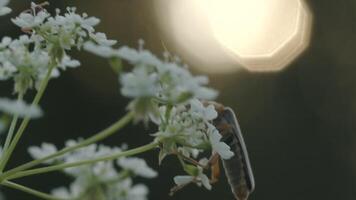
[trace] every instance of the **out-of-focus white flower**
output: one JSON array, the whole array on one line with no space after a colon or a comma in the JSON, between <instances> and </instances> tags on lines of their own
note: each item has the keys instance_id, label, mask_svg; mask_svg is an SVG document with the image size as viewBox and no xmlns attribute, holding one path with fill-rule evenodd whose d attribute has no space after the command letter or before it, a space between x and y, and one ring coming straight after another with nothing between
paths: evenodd
<instances>
[{"instance_id":1,"label":"out-of-focus white flower","mask_svg":"<svg viewBox=\"0 0 356 200\"><path fill-rule=\"evenodd\" d=\"M12 100L4 98L0 98L0 111L4 112L8 114L14 115L18 115L20 117L25 118L23 117L37 118L41 117L43 113L39 106L35 106L26 104L23 100Z\"/></svg>"},{"instance_id":2,"label":"out-of-focus white flower","mask_svg":"<svg viewBox=\"0 0 356 200\"><path fill-rule=\"evenodd\" d=\"M67 55L65 55L62 60L61 63L59 63L58 67L64 70L68 67L71 68L75 68L80 66L81 64L78 60L72 59Z\"/></svg>"},{"instance_id":3,"label":"out-of-focus white flower","mask_svg":"<svg viewBox=\"0 0 356 200\"><path fill-rule=\"evenodd\" d=\"M59 10L56 10L56 14L53 16L43 7L32 2L30 11L23 12L17 17L12 19L13 23L22 28L22 30L31 35L30 37L26 35L20 36L18 39L12 40L8 37L4 37L0 44L0 80L14 79L15 84L14 89L15 93L25 94L27 90L35 88L38 89L42 81L46 76L49 69L52 69L51 78L60 76L60 69L64 70L68 67L72 68L80 66L80 62L71 58L67 53L73 48L81 49L84 43L89 41L93 41L101 45L114 45L116 41L107 39L105 33L96 33L94 27L101 21L95 17L90 17L85 13L80 15L76 13L76 8L67 8L66 12L62 14ZM8 1L0 0L0 7Z\"/></svg>"},{"instance_id":4,"label":"out-of-focus white flower","mask_svg":"<svg viewBox=\"0 0 356 200\"><path fill-rule=\"evenodd\" d=\"M142 49L140 50L133 49L126 46L124 46L119 49L118 50L118 56L123 59L128 61L129 62L134 65L139 65L156 66L161 64L161 61L154 55L151 52L147 50Z\"/></svg>"},{"instance_id":5,"label":"out-of-focus white flower","mask_svg":"<svg viewBox=\"0 0 356 200\"><path fill-rule=\"evenodd\" d=\"M57 152L57 149L55 145L48 143L42 143L40 147L34 146L29 147L28 150L29 153L33 158L38 159L43 158L49 155L53 154ZM55 160L49 160L44 163L49 164L51 163Z\"/></svg>"},{"instance_id":6,"label":"out-of-focus white flower","mask_svg":"<svg viewBox=\"0 0 356 200\"><path fill-rule=\"evenodd\" d=\"M186 66L182 66L178 63L172 62L166 62L161 65L156 66L162 80L162 89L161 93L162 97L168 101L175 102L185 102L191 99L196 98L203 100L211 100L217 97L218 93L214 90L203 86L208 83L207 77L201 76L194 77L188 70Z\"/></svg>"},{"instance_id":7,"label":"out-of-focus white flower","mask_svg":"<svg viewBox=\"0 0 356 200\"><path fill-rule=\"evenodd\" d=\"M6 48L11 42L13 40L9 37L6 36L2 38L0 45L0 49Z\"/></svg>"},{"instance_id":8,"label":"out-of-focus white flower","mask_svg":"<svg viewBox=\"0 0 356 200\"><path fill-rule=\"evenodd\" d=\"M110 181L116 179L114 178L118 176L118 173L115 168L113 162L99 162L92 166L92 171L95 176L98 177L101 182Z\"/></svg>"},{"instance_id":9,"label":"out-of-focus white flower","mask_svg":"<svg viewBox=\"0 0 356 200\"><path fill-rule=\"evenodd\" d=\"M108 193L107 200L134 200L147 200L148 190L148 188L144 185L140 184L134 185L133 184L131 179L126 179L113 185L109 187Z\"/></svg>"},{"instance_id":10,"label":"out-of-focus white flower","mask_svg":"<svg viewBox=\"0 0 356 200\"><path fill-rule=\"evenodd\" d=\"M13 19L12 20L13 23L18 26L24 29L31 29L31 28L39 26L44 23L44 21L51 15L46 11L44 10L39 12L35 15L25 12L22 13L17 17Z\"/></svg>"},{"instance_id":11,"label":"out-of-focus white flower","mask_svg":"<svg viewBox=\"0 0 356 200\"><path fill-rule=\"evenodd\" d=\"M102 57L107 58L111 58L116 56L118 52L111 47L110 46L98 45L92 42L87 42L85 43L84 44L84 49L87 51Z\"/></svg>"},{"instance_id":12,"label":"out-of-focus white flower","mask_svg":"<svg viewBox=\"0 0 356 200\"><path fill-rule=\"evenodd\" d=\"M126 199L129 200L146 200L147 198L148 193L148 189L145 185L141 184L136 185L132 186L130 190L128 191Z\"/></svg>"},{"instance_id":13,"label":"out-of-focus white flower","mask_svg":"<svg viewBox=\"0 0 356 200\"><path fill-rule=\"evenodd\" d=\"M104 161L93 164L64 169L63 171L74 178L74 181L70 184L69 188L61 187L52 191L52 194L59 198L83 200L92 199L97 199L102 198L108 200L115 200L119 199L128 200L146 200L147 198L148 190L146 186L140 184L134 185L131 176L136 175L146 178L153 178L158 174L147 165L144 160L137 158L121 158L116 161L122 170L118 170L114 161ZM64 163L71 163L84 160L90 160L96 158L110 155L121 151L121 149L116 147L112 148L107 146L92 144L59 157L55 162ZM70 140L65 143L67 147L77 144L76 140ZM41 153L45 148L40 148L40 153L36 152L34 156L42 156ZM33 153L30 154L34 157Z\"/></svg>"},{"instance_id":14,"label":"out-of-focus white flower","mask_svg":"<svg viewBox=\"0 0 356 200\"><path fill-rule=\"evenodd\" d=\"M139 176L146 178L153 178L157 176L157 172L150 168L143 159L137 158L121 158L117 160L117 164L121 167L126 170L128 170Z\"/></svg>"},{"instance_id":15,"label":"out-of-focus white flower","mask_svg":"<svg viewBox=\"0 0 356 200\"><path fill-rule=\"evenodd\" d=\"M203 185L206 189L211 190L212 186L211 186L209 178L203 173L203 169L201 167L197 167L198 171L199 172L195 175L197 176L190 176L186 175L180 176L175 176L174 179L175 184L179 185L177 186L185 185L191 182L193 182L197 184L199 186Z\"/></svg>"},{"instance_id":16,"label":"out-of-focus white flower","mask_svg":"<svg viewBox=\"0 0 356 200\"><path fill-rule=\"evenodd\" d=\"M218 131L213 125L209 125L208 130L209 140L211 144L213 151L217 152L223 160L224 159L230 159L234 154L230 149L230 147L225 143L221 141L222 136L220 135Z\"/></svg>"},{"instance_id":17,"label":"out-of-focus white flower","mask_svg":"<svg viewBox=\"0 0 356 200\"><path fill-rule=\"evenodd\" d=\"M156 75L160 81L160 89L156 96L166 101L176 103L184 102L192 98L207 99L205 100L214 99L217 95L217 91L205 87L202 85L207 84L207 79L200 76L195 77L189 72L187 68L176 63L165 62L161 61L151 53L146 50L142 50L138 51L130 49L126 47L122 47L119 51L119 54L121 54L121 58L127 60L138 67L143 66L154 66L155 68L151 69L150 73Z\"/></svg>"},{"instance_id":18,"label":"out-of-focus white flower","mask_svg":"<svg viewBox=\"0 0 356 200\"><path fill-rule=\"evenodd\" d=\"M92 33L91 32L90 36L98 45L103 46L112 46L116 44L117 42L116 40L112 40L108 39L105 33L104 33L99 32L94 34Z\"/></svg>"},{"instance_id":19,"label":"out-of-focus white flower","mask_svg":"<svg viewBox=\"0 0 356 200\"><path fill-rule=\"evenodd\" d=\"M0 0L0 16L6 15L7 14L11 12L12 10L8 7L5 6L9 3L9 0Z\"/></svg>"},{"instance_id":20,"label":"out-of-focus white flower","mask_svg":"<svg viewBox=\"0 0 356 200\"><path fill-rule=\"evenodd\" d=\"M143 48L142 39L138 50L125 46L115 49L106 44L102 45L91 42L85 43L84 48L88 51L106 58L112 58L117 57L128 62L134 66L133 72L130 72L121 74L120 81L122 85L122 89L121 91L123 95L132 98L145 98L149 95L149 97L159 99L173 104L180 103L184 103L194 98L205 100L213 100L217 95L216 91L205 86L208 82L208 78L204 76L194 76L188 71L187 66L183 65L178 61L174 62L164 61L161 60L149 51Z\"/></svg>"},{"instance_id":21,"label":"out-of-focus white flower","mask_svg":"<svg viewBox=\"0 0 356 200\"><path fill-rule=\"evenodd\" d=\"M56 188L51 191L51 193L55 196L60 198L67 199L71 198L72 196L69 190L65 187L58 187L60 188Z\"/></svg>"},{"instance_id":22,"label":"out-of-focus white flower","mask_svg":"<svg viewBox=\"0 0 356 200\"><path fill-rule=\"evenodd\" d=\"M135 68L132 72L123 74L120 78L120 81L122 85L121 92L124 96L135 98L153 97L157 95L158 92L160 87L158 78L157 74L153 73L149 73L147 68L143 67L139 67L141 68Z\"/></svg>"}]
</instances>

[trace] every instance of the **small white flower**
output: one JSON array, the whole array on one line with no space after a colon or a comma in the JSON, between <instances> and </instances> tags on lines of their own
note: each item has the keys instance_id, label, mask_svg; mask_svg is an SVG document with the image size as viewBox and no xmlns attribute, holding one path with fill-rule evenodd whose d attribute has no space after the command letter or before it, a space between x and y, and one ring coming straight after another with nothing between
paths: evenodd
<instances>
[{"instance_id":1,"label":"small white flower","mask_svg":"<svg viewBox=\"0 0 356 200\"><path fill-rule=\"evenodd\" d=\"M4 61L1 66L1 63L0 66L0 80L6 80L13 76L13 74L17 71L16 67L9 62L8 61Z\"/></svg>"},{"instance_id":2,"label":"small white flower","mask_svg":"<svg viewBox=\"0 0 356 200\"><path fill-rule=\"evenodd\" d=\"M137 50L130 48L126 46L122 46L124 47L119 48L117 53L118 57L119 57L130 62L130 63L135 65L138 64L150 66L156 66L161 64L161 61L154 55L149 51L147 50Z\"/></svg>"},{"instance_id":3,"label":"small white flower","mask_svg":"<svg viewBox=\"0 0 356 200\"><path fill-rule=\"evenodd\" d=\"M168 101L181 103L186 101L192 98L196 98L204 100L210 100L216 98L217 94L218 93L214 90L206 87L203 85L207 84L207 77L203 78L202 76L194 77L188 70L186 66L182 66L178 63L170 62L165 62L160 65L157 65L157 70L162 80L162 96L166 98Z\"/></svg>"},{"instance_id":4,"label":"small white flower","mask_svg":"<svg viewBox=\"0 0 356 200\"><path fill-rule=\"evenodd\" d=\"M115 40L111 40L107 39L107 37L105 33L97 32L99 33L91 34L90 35L90 36L94 41L98 43L98 45L105 46L112 46L116 44L118 42Z\"/></svg>"},{"instance_id":5,"label":"small white flower","mask_svg":"<svg viewBox=\"0 0 356 200\"><path fill-rule=\"evenodd\" d=\"M56 153L57 151L57 149L55 145L48 143L42 143L40 147L34 146L29 147L28 150L29 154L34 158L36 159L40 159L52 154ZM44 163L48 164L51 164L53 161L54 160L49 160Z\"/></svg>"},{"instance_id":6,"label":"small white flower","mask_svg":"<svg viewBox=\"0 0 356 200\"><path fill-rule=\"evenodd\" d=\"M218 153L221 157L223 159L230 159L234 154L230 149L230 147L225 143L221 141L220 141L222 137L221 134L220 135L218 131L213 125L209 125L208 130L209 141L210 141L213 151Z\"/></svg>"},{"instance_id":7,"label":"small white flower","mask_svg":"<svg viewBox=\"0 0 356 200\"><path fill-rule=\"evenodd\" d=\"M51 191L51 193L55 196L59 198L68 199L72 197L74 197L70 194L70 190L69 192L68 189L64 187L58 187L60 188L56 188Z\"/></svg>"},{"instance_id":8,"label":"small white flower","mask_svg":"<svg viewBox=\"0 0 356 200\"><path fill-rule=\"evenodd\" d=\"M12 100L4 98L0 98L0 111L2 111L8 114L14 115L18 115L20 117L25 118L23 117L37 118L41 117L43 113L39 106L35 106L26 104L23 100Z\"/></svg>"},{"instance_id":9,"label":"small white flower","mask_svg":"<svg viewBox=\"0 0 356 200\"><path fill-rule=\"evenodd\" d=\"M185 175L181 175L179 176L175 176L174 179L175 184L179 186L184 185L185 185L192 182L194 179L194 177L192 176Z\"/></svg>"},{"instance_id":10,"label":"small white flower","mask_svg":"<svg viewBox=\"0 0 356 200\"><path fill-rule=\"evenodd\" d=\"M84 49L87 51L102 57L105 58L109 58L116 57L117 55L117 51L112 48L113 47L107 46L94 44L93 42L87 42L85 43L84 44Z\"/></svg>"},{"instance_id":11,"label":"small white flower","mask_svg":"<svg viewBox=\"0 0 356 200\"><path fill-rule=\"evenodd\" d=\"M145 200L148 198L146 197L148 194L148 189L145 185L141 184L137 184L139 185L134 185L128 192L127 196L127 200Z\"/></svg>"},{"instance_id":12,"label":"small white flower","mask_svg":"<svg viewBox=\"0 0 356 200\"><path fill-rule=\"evenodd\" d=\"M204 120L209 121L210 121L216 118L218 115L216 111L214 106L213 105L209 105L206 107L204 106L202 102L196 99L193 99L190 101L191 111L194 112L204 119Z\"/></svg>"},{"instance_id":13,"label":"small white flower","mask_svg":"<svg viewBox=\"0 0 356 200\"><path fill-rule=\"evenodd\" d=\"M151 178L157 175L156 172L147 166L144 160L136 158L121 158L117 161L123 170L119 171L114 165L114 161L105 161L93 164L70 168L63 170L66 174L71 175L74 179L69 188L59 187L51 192L57 197L68 199L75 199L82 200L102 198L108 200L115 200L119 199L130 200L146 200L147 198L148 190L146 186L140 184L134 185L131 176L134 174L144 177ZM93 144L68 153L59 158L59 161L66 163L70 163L82 160L89 160L94 158L106 156L121 151L121 149L108 147L108 146ZM70 140L66 142L66 146L72 146L78 143L74 140ZM127 174L127 170L133 173Z\"/></svg>"},{"instance_id":14,"label":"small white flower","mask_svg":"<svg viewBox=\"0 0 356 200\"><path fill-rule=\"evenodd\" d=\"M135 158L121 158L117 160L117 164L124 169L132 171L133 173L142 177L149 178L153 178L157 176L157 172L150 168L143 159Z\"/></svg>"},{"instance_id":15,"label":"small white flower","mask_svg":"<svg viewBox=\"0 0 356 200\"><path fill-rule=\"evenodd\" d=\"M11 12L12 10L9 8L5 6L9 3L9 0L0 0L0 16L6 15L7 14Z\"/></svg>"},{"instance_id":16,"label":"small white flower","mask_svg":"<svg viewBox=\"0 0 356 200\"><path fill-rule=\"evenodd\" d=\"M2 38L0 45L0 49L7 47L11 42L13 40L9 37L6 36Z\"/></svg>"},{"instance_id":17,"label":"small white flower","mask_svg":"<svg viewBox=\"0 0 356 200\"><path fill-rule=\"evenodd\" d=\"M206 189L211 190L212 186L211 186L209 178L203 173L203 169L200 167L198 167L198 174L195 176L184 175L182 176L175 176L174 179L175 184L179 186L185 185L190 183L193 182L197 184L199 186L203 185Z\"/></svg>"},{"instance_id":18,"label":"small white flower","mask_svg":"<svg viewBox=\"0 0 356 200\"><path fill-rule=\"evenodd\" d=\"M139 68L135 68L132 72L121 75L120 80L120 81L122 85L121 92L124 96L136 98L136 97L140 98L141 97L153 97L157 95L159 88L159 86L157 74L153 73L148 73L146 68L145 67L141 67Z\"/></svg>"},{"instance_id":19,"label":"small white flower","mask_svg":"<svg viewBox=\"0 0 356 200\"><path fill-rule=\"evenodd\" d=\"M93 170L93 174L97 177L98 177L99 180L103 182L113 180L116 176L117 178L118 174L116 170L115 169L113 162L99 162L94 165L92 169Z\"/></svg>"},{"instance_id":20,"label":"small white flower","mask_svg":"<svg viewBox=\"0 0 356 200\"><path fill-rule=\"evenodd\" d=\"M108 191L107 194L107 200L134 200L147 200L148 190L146 186L141 184L133 185L132 180L133 179L126 179L122 181L110 186Z\"/></svg>"},{"instance_id":21,"label":"small white flower","mask_svg":"<svg viewBox=\"0 0 356 200\"><path fill-rule=\"evenodd\" d=\"M74 68L79 67L81 63L78 60L72 59L67 55L65 55L62 60L63 61L59 64L58 68L59 67L64 70L68 67L70 68Z\"/></svg>"},{"instance_id":22,"label":"small white flower","mask_svg":"<svg viewBox=\"0 0 356 200\"><path fill-rule=\"evenodd\" d=\"M34 15L30 13L24 12L14 19L12 19L12 22L16 25L22 28L31 28L36 27L42 24L50 15L47 11L43 10Z\"/></svg>"}]
</instances>

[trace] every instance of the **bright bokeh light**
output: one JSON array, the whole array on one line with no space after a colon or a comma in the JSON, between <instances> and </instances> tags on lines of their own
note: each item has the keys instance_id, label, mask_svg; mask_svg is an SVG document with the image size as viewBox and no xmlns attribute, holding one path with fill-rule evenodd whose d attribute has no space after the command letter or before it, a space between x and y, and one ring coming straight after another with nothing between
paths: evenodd
<instances>
[{"instance_id":1,"label":"bright bokeh light","mask_svg":"<svg viewBox=\"0 0 356 200\"><path fill-rule=\"evenodd\" d=\"M252 71L274 71L282 69L290 63L305 50L309 43L311 26L311 15L304 1L300 0L188 0L173 0L167 1L163 0L159 2L160 10L164 10L165 14L169 13L169 16L164 16L162 21L162 11L159 15L162 23L162 27L167 34L166 39L172 41L170 46L185 58L194 62L194 66L201 66L200 69L212 72L229 72L238 69L238 66L242 66Z\"/></svg>"}]
</instances>

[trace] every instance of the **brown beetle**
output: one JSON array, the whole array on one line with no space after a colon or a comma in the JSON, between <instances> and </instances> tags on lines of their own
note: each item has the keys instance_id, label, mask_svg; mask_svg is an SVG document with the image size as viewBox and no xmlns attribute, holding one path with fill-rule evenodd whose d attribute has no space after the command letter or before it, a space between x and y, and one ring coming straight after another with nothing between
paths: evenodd
<instances>
[{"instance_id":1,"label":"brown beetle","mask_svg":"<svg viewBox=\"0 0 356 200\"><path fill-rule=\"evenodd\" d=\"M223 106L224 105L218 103L208 101L210 102L204 102L205 105L214 105L215 109L218 113L218 117L213 121L213 125L217 128L222 136L222 141L229 145L230 149L234 154L234 156L227 160L221 159L223 164L225 173L232 191L236 200L247 200L249 196L255 189L255 182L254 178L245 143L237 120L235 114L231 108ZM176 154L185 160L196 165L198 165L206 169L211 168L211 177L210 182L215 184L218 180L220 175L220 167L219 162L220 156L215 152L213 152L207 165L202 165L198 162L190 158L185 157L182 155ZM177 186L171 189L171 195L186 186L186 185Z\"/></svg>"},{"instance_id":2,"label":"brown beetle","mask_svg":"<svg viewBox=\"0 0 356 200\"><path fill-rule=\"evenodd\" d=\"M213 123L222 135L222 141L229 145L231 149L234 153L233 157L227 160L222 159L222 161L226 175L232 191L234 195L237 200L247 200L249 195L254 191L255 187L255 182L254 178L245 143L237 120L235 114L231 108L225 107L221 104L213 103L218 113L218 117L213 121ZM212 182L216 182L218 178L219 174L219 168L218 155L215 153L210 161L210 164L212 168Z\"/></svg>"}]
</instances>

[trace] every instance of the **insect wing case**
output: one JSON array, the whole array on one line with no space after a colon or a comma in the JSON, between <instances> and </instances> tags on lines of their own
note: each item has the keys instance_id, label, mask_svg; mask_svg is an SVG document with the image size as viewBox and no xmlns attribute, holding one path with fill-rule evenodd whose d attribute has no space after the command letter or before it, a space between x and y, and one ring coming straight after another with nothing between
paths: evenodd
<instances>
[{"instance_id":1,"label":"insect wing case","mask_svg":"<svg viewBox=\"0 0 356 200\"><path fill-rule=\"evenodd\" d=\"M235 153L234 157L229 160L223 160L224 165L226 173L231 173L231 171L236 172L236 176L237 175L241 176L240 171L243 171L246 182L248 187L249 193L253 192L255 186L255 182L251 166L249 159L247 150L241 131L240 127L237 121L236 115L232 109L228 107L225 107L223 112L221 115L222 120L229 124L231 126L232 136L229 133L231 140L228 135L223 138L232 149L231 150ZM233 177L228 177L229 181L232 181ZM236 160L240 160L241 163L236 163ZM241 155L235 155L239 153ZM235 166L230 166L233 164ZM241 167L243 169L238 169Z\"/></svg>"}]
</instances>

